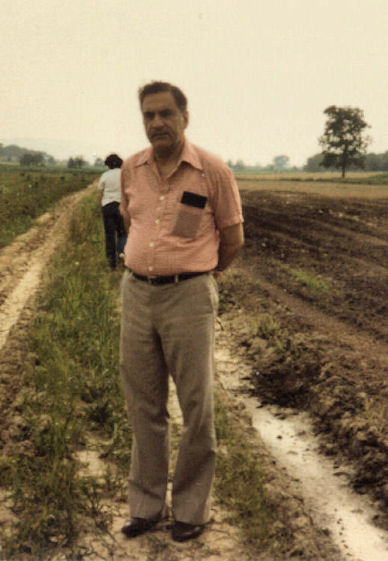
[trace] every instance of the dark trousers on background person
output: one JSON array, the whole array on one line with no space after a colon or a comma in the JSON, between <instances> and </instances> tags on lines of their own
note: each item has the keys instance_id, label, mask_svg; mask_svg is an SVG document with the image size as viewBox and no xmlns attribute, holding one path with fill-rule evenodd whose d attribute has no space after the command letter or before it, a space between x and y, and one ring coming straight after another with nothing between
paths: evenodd
<instances>
[{"instance_id":1,"label":"dark trousers on background person","mask_svg":"<svg viewBox=\"0 0 388 561\"><path fill-rule=\"evenodd\" d=\"M106 254L111 268L114 269L117 265L117 256L123 252L126 241L126 234L122 217L119 210L119 202L112 202L103 206L102 210L105 234Z\"/></svg>"}]
</instances>

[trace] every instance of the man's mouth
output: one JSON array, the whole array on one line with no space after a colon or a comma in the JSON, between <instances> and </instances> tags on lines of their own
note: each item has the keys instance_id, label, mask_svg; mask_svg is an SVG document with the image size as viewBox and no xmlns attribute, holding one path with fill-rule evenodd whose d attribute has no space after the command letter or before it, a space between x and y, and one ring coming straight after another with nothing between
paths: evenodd
<instances>
[{"instance_id":1,"label":"man's mouth","mask_svg":"<svg viewBox=\"0 0 388 561\"><path fill-rule=\"evenodd\" d=\"M165 132L162 132L158 133L154 133L151 138L154 140L163 139L168 137L168 134Z\"/></svg>"}]
</instances>

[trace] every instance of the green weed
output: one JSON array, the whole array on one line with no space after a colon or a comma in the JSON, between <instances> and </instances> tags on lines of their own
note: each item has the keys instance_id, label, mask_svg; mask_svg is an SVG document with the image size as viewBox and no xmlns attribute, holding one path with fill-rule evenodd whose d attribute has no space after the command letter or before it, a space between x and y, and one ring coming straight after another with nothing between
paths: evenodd
<instances>
[{"instance_id":1,"label":"green weed","mask_svg":"<svg viewBox=\"0 0 388 561\"><path fill-rule=\"evenodd\" d=\"M251 337L260 337L264 339L269 339L274 337L281 329L280 325L276 322L270 314L260 314L256 316L252 316L248 317L247 324Z\"/></svg>"},{"instance_id":2,"label":"green weed","mask_svg":"<svg viewBox=\"0 0 388 561\"><path fill-rule=\"evenodd\" d=\"M304 271L297 269L291 269L290 271L296 280L305 286L312 291L325 292L329 291L330 287L321 279L314 276Z\"/></svg>"},{"instance_id":3,"label":"green weed","mask_svg":"<svg viewBox=\"0 0 388 561\"><path fill-rule=\"evenodd\" d=\"M250 542L254 543L256 547L264 549L268 544L271 534L271 527L273 523L273 514L271 506L263 486L263 475L259 466L259 459L253 456L246 435L242 433L241 425L235 420L224 402L224 398L219 396L216 402L216 431L219 450L217 458L217 463L215 489L218 500L225 506L230 513L230 521L242 529Z\"/></svg>"}]
</instances>

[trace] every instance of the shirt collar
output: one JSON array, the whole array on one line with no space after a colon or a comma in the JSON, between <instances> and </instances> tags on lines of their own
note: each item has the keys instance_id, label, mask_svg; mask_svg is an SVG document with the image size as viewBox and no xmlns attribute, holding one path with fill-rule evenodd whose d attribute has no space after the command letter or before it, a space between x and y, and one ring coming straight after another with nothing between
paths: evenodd
<instances>
[{"instance_id":1,"label":"shirt collar","mask_svg":"<svg viewBox=\"0 0 388 561\"><path fill-rule=\"evenodd\" d=\"M190 143L185 139L183 148L177 167L179 167L182 162L186 162L195 168L199 170L204 170L199 157L194 145ZM152 145L146 149L140 154L135 166L138 167L147 163L151 164L155 162L153 152Z\"/></svg>"}]
</instances>

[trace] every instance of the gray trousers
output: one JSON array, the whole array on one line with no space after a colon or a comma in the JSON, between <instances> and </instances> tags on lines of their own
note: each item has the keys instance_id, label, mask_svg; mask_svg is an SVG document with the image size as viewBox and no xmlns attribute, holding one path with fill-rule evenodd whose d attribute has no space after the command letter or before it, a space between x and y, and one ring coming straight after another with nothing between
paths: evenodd
<instances>
[{"instance_id":1,"label":"gray trousers","mask_svg":"<svg viewBox=\"0 0 388 561\"><path fill-rule=\"evenodd\" d=\"M120 370L133 436L132 456L129 479L129 500L131 516L153 519L166 512L166 495L169 465L169 416L167 408L169 373L174 381L183 418L183 430L172 485L172 507L174 518L179 521L194 524L203 524L209 520L210 497L214 475L216 446L213 412L214 346L214 327L218 304L218 291L216 282L211 274L205 274L174 284L153 286L143 281L134 279L130 272L125 272L122 283L122 312Z\"/></svg>"}]
</instances>

